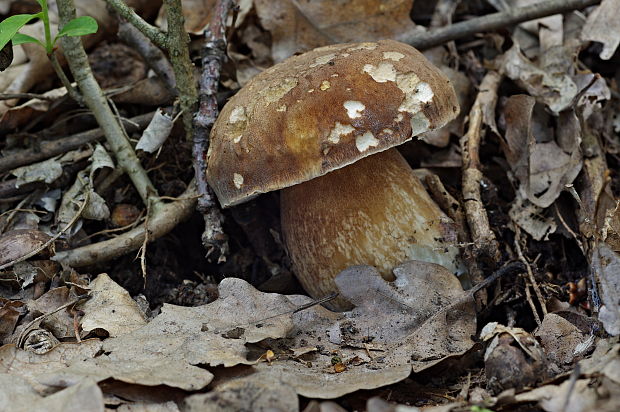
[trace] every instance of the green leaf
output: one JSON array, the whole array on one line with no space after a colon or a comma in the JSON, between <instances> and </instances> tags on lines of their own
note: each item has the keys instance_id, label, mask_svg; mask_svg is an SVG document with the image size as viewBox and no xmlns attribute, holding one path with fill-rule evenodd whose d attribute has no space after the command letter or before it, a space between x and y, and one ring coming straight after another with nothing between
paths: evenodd
<instances>
[{"instance_id":1,"label":"green leaf","mask_svg":"<svg viewBox=\"0 0 620 412\"><path fill-rule=\"evenodd\" d=\"M82 16L68 22L60 31L56 37L59 38L65 36L81 36L96 33L98 29L98 25L95 19L89 16Z\"/></svg>"},{"instance_id":2,"label":"green leaf","mask_svg":"<svg viewBox=\"0 0 620 412\"><path fill-rule=\"evenodd\" d=\"M18 33L13 36L12 40L14 46L21 44L32 43L37 43L43 46L43 45L40 40L37 39L28 35L22 34L23 33Z\"/></svg>"},{"instance_id":3,"label":"green leaf","mask_svg":"<svg viewBox=\"0 0 620 412\"><path fill-rule=\"evenodd\" d=\"M46 0L37 0L37 3L42 7L40 8L44 9L46 4Z\"/></svg>"},{"instance_id":4,"label":"green leaf","mask_svg":"<svg viewBox=\"0 0 620 412\"><path fill-rule=\"evenodd\" d=\"M40 17L40 13L35 14L22 14L14 15L0 22L0 49L2 49L15 35L21 28L31 20Z\"/></svg>"}]
</instances>

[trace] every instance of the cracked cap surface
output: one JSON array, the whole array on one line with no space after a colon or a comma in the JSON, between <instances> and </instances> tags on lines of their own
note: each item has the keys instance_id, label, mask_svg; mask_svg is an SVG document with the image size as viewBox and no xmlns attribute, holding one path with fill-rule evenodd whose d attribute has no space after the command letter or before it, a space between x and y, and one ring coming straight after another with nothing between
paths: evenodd
<instances>
[{"instance_id":1,"label":"cracked cap surface","mask_svg":"<svg viewBox=\"0 0 620 412\"><path fill-rule=\"evenodd\" d=\"M207 178L224 208L241 203L256 195L301 183L353 163L362 158L403 143L423 132L440 128L459 113L457 98L449 79L412 46L390 40L373 43L355 43L326 46L290 58L258 74L225 105L213 127L208 155Z\"/></svg>"}]
</instances>

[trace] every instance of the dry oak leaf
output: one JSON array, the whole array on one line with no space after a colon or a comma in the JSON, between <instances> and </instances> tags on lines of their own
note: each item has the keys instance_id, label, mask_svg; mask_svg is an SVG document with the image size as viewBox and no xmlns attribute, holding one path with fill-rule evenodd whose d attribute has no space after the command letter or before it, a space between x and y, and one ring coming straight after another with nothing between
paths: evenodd
<instances>
[{"instance_id":1,"label":"dry oak leaf","mask_svg":"<svg viewBox=\"0 0 620 412\"><path fill-rule=\"evenodd\" d=\"M320 46L338 43L373 41L384 39L399 39L417 28L409 17L413 2L412 0L342 0L336 2L332 0L297 1L293 0L255 0L255 7L262 26L270 32L272 37L272 57L275 62L279 62L297 53L307 51Z\"/></svg>"}]
</instances>

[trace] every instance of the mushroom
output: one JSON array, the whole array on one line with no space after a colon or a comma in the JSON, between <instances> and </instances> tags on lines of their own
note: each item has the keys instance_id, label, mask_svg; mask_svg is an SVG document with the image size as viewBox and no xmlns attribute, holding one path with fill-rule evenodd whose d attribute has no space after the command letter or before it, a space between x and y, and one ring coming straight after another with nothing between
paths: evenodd
<instances>
[{"instance_id":1,"label":"mushroom","mask_svg":"<svg viewBox=\"0 0 620 412\"><path fill-rule=\"evenodd\" d=\"M293 270L302 285L311 296L320 297L338 290L333 279L342 269L357 264L372 264L389 280L393 266L407 260L422 260L441 264L454 272L459 265L455 231L452 222L431 199L405 160L394 147L424 132L440 128L458 114L459 108L454 90L448 79L419 52L410 46L390 40L373 43L340 44L322 47L288 59L258 74L225 105L212 130L208 159L207 178L223 207L239 204L259 194L281 189L281 218L283 239L292 262ZM332 308L343 309L349 305L343 298L330 303Z\"/></svg>"}]
</instances>

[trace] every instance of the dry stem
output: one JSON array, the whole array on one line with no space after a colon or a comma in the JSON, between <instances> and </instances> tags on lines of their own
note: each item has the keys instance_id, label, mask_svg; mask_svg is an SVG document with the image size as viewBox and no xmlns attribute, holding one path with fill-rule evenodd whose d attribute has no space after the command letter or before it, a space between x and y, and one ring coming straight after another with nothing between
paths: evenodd
<instances>
[{"instance_id":1,"label":"dry stem","mask_svg":"<svg viewBox=\"0 0 620 412\"><path fill-rule=\"evenodd\" d=\"M495 94L503 77L496 72L490 71L482 80L477 97L470 111L468 128L467 132L460 140L463 159L463 168L462 189L466 215L474 246L476 256L489 258L498 263L500 256L498 245L489 223L487 214L481 199L481 181L483 177L479 154L479 149L483 127L484 107L488 102L488 93Z\"/></svg>"}]
</instances>

